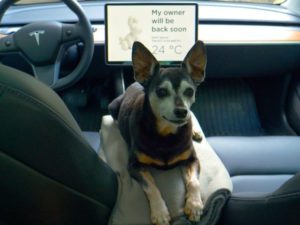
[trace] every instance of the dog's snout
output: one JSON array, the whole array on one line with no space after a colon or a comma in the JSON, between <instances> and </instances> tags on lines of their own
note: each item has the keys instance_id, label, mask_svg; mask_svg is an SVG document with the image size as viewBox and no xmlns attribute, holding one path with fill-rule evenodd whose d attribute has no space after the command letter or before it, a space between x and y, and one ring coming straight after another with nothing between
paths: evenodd
<instances>
[{"instance_id":1,"label":"dog's snout","mask_svg":"<svg viewBox=\"0 0 300 225\"><path fill-rule=\"evenodd\" d=\"M175 108L174 111L175 116L178 118L182 119L186 117L188 111L185 109L179 108Z\"/></svg>"}]
</instances>

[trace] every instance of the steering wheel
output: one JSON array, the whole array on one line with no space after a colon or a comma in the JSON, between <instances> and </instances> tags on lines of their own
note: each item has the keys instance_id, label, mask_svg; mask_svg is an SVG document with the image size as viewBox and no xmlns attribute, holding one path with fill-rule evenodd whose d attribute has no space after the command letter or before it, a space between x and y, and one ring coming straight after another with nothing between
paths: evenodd
<instances>
[{"instance_id":1,"label":"steering wheel","mask_svg":"<svg viewBox=\"0 0 300 225\"><path fill-rule=\"evenodd\" d=\"M20 53L24 56L31 66L36 78L55 90L59 90L71 85L80 79L87 70L92 58L94 49L93 33L90 22L78 2L74 0L62 0L77 16L79 20L76 24L67 24L53 21L37 22L26 25L21 28L15 33L0 39L0 54ZM66 48L78 42L84 42L84 49L80 61L74 70L69 74L63 78L59 78L60 65ZM2 0L0 3L0 21L1 21L5 12L11 5L20 0Z\"/></svg>"}]
</instances>

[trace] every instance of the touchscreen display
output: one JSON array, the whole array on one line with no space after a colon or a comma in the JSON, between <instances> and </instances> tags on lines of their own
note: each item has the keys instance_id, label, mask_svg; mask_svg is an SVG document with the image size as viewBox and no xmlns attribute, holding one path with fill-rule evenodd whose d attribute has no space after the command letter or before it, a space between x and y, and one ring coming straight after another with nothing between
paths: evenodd
<instances>
[{"instance_id":1,"label":"touchscreen display","mask_svg":"<svg viewBox=\"0 0 300 225\"><path fill-rule=\"evenodd\" d=\"M111 4L107 4L105 8L105 16L106 42L105 40L106 50L106 62L109 64L122 64L131 62L131 49L134 41L140 41L151 51L158 61L165 62L181 62L198 37L197 29L198 25L198 9L196 4L144 4L140 5L134 4L129 5Z\"/></svg>"}]
</instances>

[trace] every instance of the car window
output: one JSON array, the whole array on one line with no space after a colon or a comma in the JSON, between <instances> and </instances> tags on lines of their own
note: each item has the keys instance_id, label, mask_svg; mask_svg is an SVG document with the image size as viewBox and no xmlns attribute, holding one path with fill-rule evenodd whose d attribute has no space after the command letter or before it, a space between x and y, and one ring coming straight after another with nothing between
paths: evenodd
<instances>
[{"instance_id":1,"label":"car window","mask_svg":"<svg viewBox=\"0 0 300 225\"><path fill-rule=\"evenodd\" d=\"M26 4L41 3L45 3L56 2L60 2L60 0L20 0L15 4Z\"/></svg>"},{"instance_id":2,"label":"car window","mask_svg":"<svg viewBox=\"0 0 300 225\"><path fill-rule=\"evenodd\" d=\"M214 1L231 2L241 2L256 3L273 4L280 4L286 1L287 0L203 0L206 1ZM61 0L21 0L17 3L20 4L28 4L37 3L54 2L58 2ZM77 0L80 1L98 1L96 0Z\"/></svg>"},{"instance_id":3,"label":"car window","mask_svg":"<svg viewBox=\"0 0 300 225\"><path fill-rule=\"evenodd\" d=\"M284 0L218 0L216 1L231 2L243 2L254 3L258 3L273 4L280 4L286 1Z\"/></svg>"}]
</instances>

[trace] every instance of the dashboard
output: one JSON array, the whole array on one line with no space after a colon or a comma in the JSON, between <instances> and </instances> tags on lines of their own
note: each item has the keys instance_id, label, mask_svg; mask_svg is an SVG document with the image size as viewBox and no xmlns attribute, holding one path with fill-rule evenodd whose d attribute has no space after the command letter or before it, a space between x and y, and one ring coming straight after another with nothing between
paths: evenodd
<instances>
[{"instance_id":1,"label":"dashboard","mask_svg":"<svg viewBox=\"0 0 300 225\"><path fill-rule=\"evenodd\" d=\"M209 2L197 3L198 7L198 39L202 40L207 44L209 61L207 71L207 77L223 77L271 75L285 73L288 71L292 71L298 68L300 45L300 17L282 6L271 6L251 4L225 3ZM50 4L40 4L21 6L15 6L10 8L3 18L0 30L1 35L5 35L14 32L27 23L46 20L56 20L67 23L73 23L77 21L76 16L62 3L54 3ZM93 59L98 61L105 62L105 22L105 2L100 1L98 2L83 2L81 3L92 24L94 34L95 48L95 52L98 59ZM225 59L226 69L215 65L223 64ZM107 1L110 3L121 3L116 1ZM159 1L152 1L153 4Z\"/></svg>"},{"instance_id":2,"label":"dashboard","mask_svg":"<svg viewBox=\"0 0 300 225\"><path fill-rule=\"evenodd\" d=\"M249 4L206 2L198 3L199 29L199 38L209 43L225 43L229 42L234 43L265 42L300 42L300 19L297 15L281 6L273 5L269 6L253 4ZM13 32L18 29L19 26L34 22L48 20L55 20L68 23L72 23L77 20L76 16L62 3L45 4L47 3L11 7L5 15L2 21L0 32L2 34ZM81 2L82 6L93 25L95 41L98 44L104 44L105 38L105 30L104 26L105 14L105 4L103 0L98 2ZM107 1L111 3L121 3L123 2ZM159 1L150 1L154 4ZM185 3L182 0L177 3ZM173 3L178 1L169 1ZM164 3L169 3L166 0Z\"/></svg>"}]
</instances>

